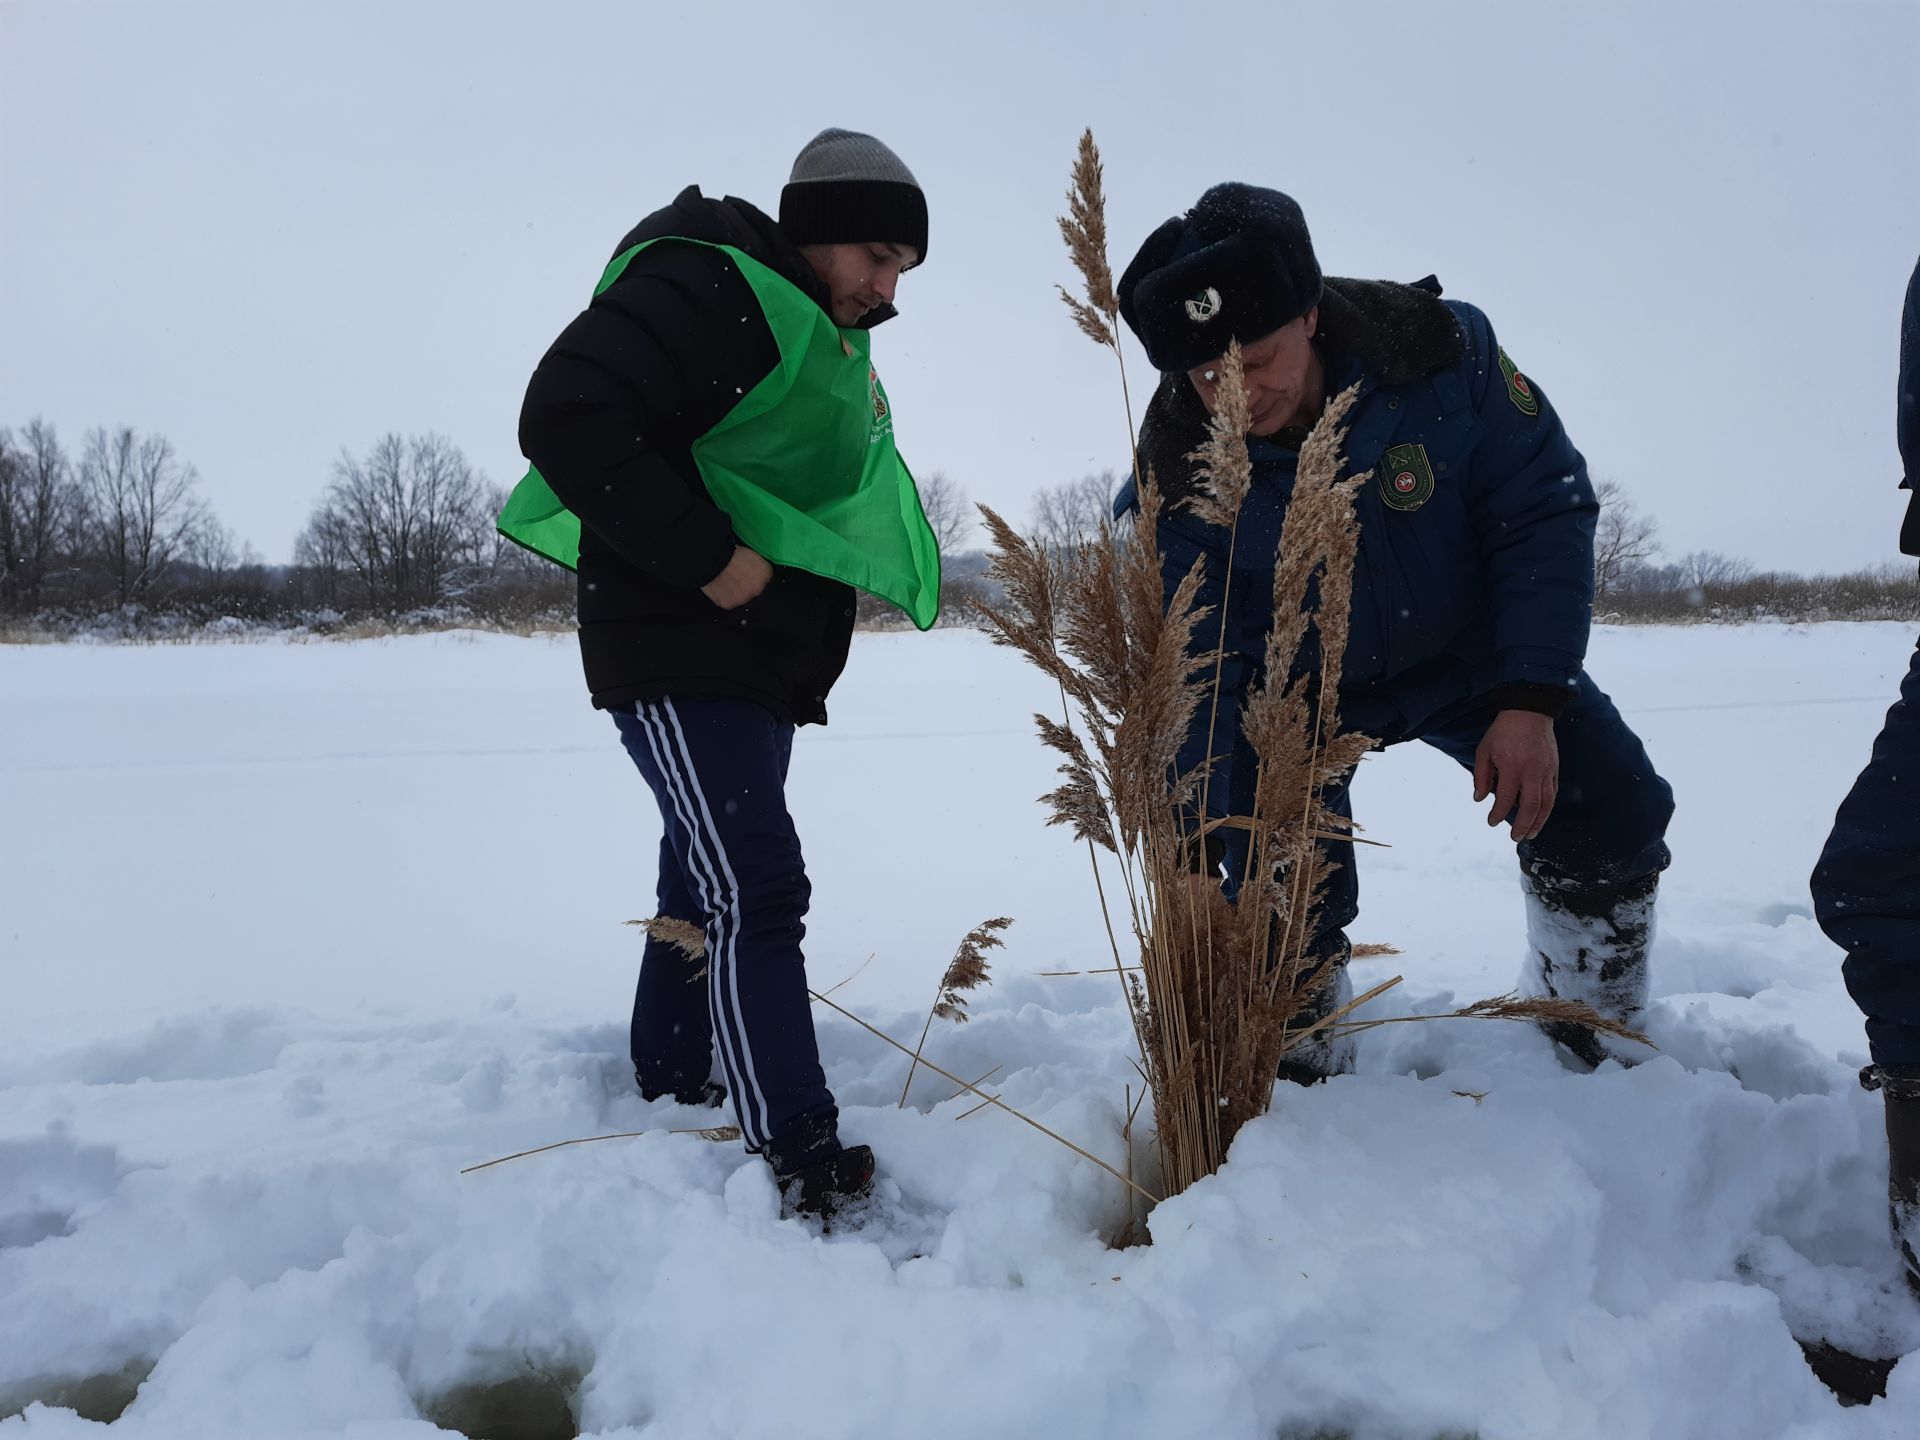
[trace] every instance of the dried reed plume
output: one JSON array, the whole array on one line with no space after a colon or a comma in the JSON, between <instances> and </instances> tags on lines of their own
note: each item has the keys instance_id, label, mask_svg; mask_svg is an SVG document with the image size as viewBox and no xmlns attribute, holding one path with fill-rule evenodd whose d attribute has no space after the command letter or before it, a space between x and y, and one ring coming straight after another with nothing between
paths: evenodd
<instances>
[{"instance_id":1,"label":"dried reed plume","mask_svg":"<svg viewBox=\"0 0 1920 1440\"><path fill-rule=\"evenodd\" d=\"M707 950L706 934L700 927L684 920L666 916L657 916L646 920L629 921L625 923L643 928L651 940L656 940L679 952L691 961L699 961L705 957ZM687 983L691 984L707 978L710 969L703 965L687 974Z\"/></svg>"},{"instance_id":2,"label":"dried reed plume","mask_svg":"<svg viewBox=\"0 0 1920 1440\"><path fill-rule=\"evenodd\" d=\"M913 1052L909 1072L900 1097L899 1108L904 1108L933 1020L937 1018L964 1024L969 1020L966 995L989 981L991 972L985 951L1004 946L999 934L1014 923L1010 917L997 917L983 922L965 935L942 976L940 987L923 1028L922 1035Z\"/></svg>"},{"instance_id":3,"label":"dried reed plume","mask_svg":"<svg viewBox=\"0 0 1920 1440\"><path fill-rule=\"evenodd\" d=\"M1537 1025L1570 1024L1587 1028L1595 1032L1653 1048L1653 1042L1643 1033L1601 1014L1582 1002L1554 997L1523 998L1513 993L1481 1000L1462 1008L1441 1014L1386 1017L1362 1021L1339 1021L1333 1027L1336 1033L1349 1035L1390 1024L1422 1022L1439 1019L1488 1019L1529 1022Z\"/></svg>"},{"instance_id":4,"label":"dried reed plume","mask_svg":"<svg viewBox=\"0 0 1920 1440\"><path fill-rule=\"evenodd\" d=\"M933 1017L964 1023L969 1017L966 1012L966 993L988 982L990 967L985 954L986 949L1004 947L999 935L1013 923L1010 917L998 917L983 922L964 937L943 977L940 996L932 1010Z\"/></svg>"},{"instance_id":5,"label":"dried reed plume","mask_svg":"<svg viewBox=\"0 0 1920 1440\"><path fill-rule=\"evenodd\" d=\"M1213 398L1206 442L1186 456L1194 464L1195 492L1182 503L1205 523L1231 531L1251 483L1251 465L1245 440L1250 422L1249 404L1245 389L1241 346L1237 339L1231 341L1221 363L1212 370Z\"/></svg>"},{"instance_id":6,"label":"dried reed plume","mask_svg":"<svg viewBox=\"0 0 1920 1440\"><path fill-rule=\"evenodd\" d=\"M1059 292L1082 332L1099 344L1117 348L1118 303L1107 255L1103 166L1090 129L1082 135L1067 197L1069 213L1056 219L1074 264L1083 279L1087 299L1082 301L1060 286Z\"/></svg>"},{"instance_id":7,"label":"dried reed plume","mask_svg":"<svg viewBox=\"0 0 1920 1440\"><path fill-rule=\"evenodd\" d=\"M690 960L703 959L706 954L706 937L702 928L690 922L669 916L658 916L647 919L624 922L644 929L649 937L679 951Z\"/></svg>"},{"instance_id":8,"label":"dried reed plume","mask_svg":"<svg viewBox=\"0 0 1920 1440\"><path fill-rule=\"evenodd\" d=\"M657 916L644 920L631 920L623 923L644 929L651 938L666 944L691 960L703 959L706 953L706 939L704 931L697 925L673 917ZM862 963L825 992L830 995L852 982L875 958L871 952ZM688 975L688 984L708 978L708 967L703 966Z\"/></svg>"},{"instance_id":9,"label":"dried reed plume","mask_svg":"<svg viewBox=\"0 0 1920 1440\"><path fill-rule=\"evenodd\" d=\"M1130 394L1119 338L1121 319L1112 268L1108 258L1103 164L1090 127L1080 138L1067 197L1068 213L1056 219L1072 263L1081 276L1086 299L1080 300L1063 287L1057 287L1078 328L1090 339L1112 351L1118 364L1130 444L1134 431Z\"/></svg>"}]
</instances>

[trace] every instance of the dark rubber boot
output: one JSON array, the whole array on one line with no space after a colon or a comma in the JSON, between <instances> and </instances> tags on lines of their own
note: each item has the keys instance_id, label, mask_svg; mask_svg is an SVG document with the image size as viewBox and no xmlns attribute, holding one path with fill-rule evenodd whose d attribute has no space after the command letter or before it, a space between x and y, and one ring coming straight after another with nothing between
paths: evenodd
<instances>
[{"instance_id":1,"label":"dark rubber boot","mask_svg":"<svg viewBox=\"0 0 1920 1440\"><path fill-rule=\"evenodd\" d=\"M1529 871L1525 875L1529 940L1533 951L1527 990L1536 995L1580 1001L1603 1016L1638 1030L1649 994L1648 958L1653 938L1658 875L1623 886L1580 888ZM1542 1031L1582 1063L1593 1069L1610 1057L1628 1065L1645 1056L1643 1047L1606 1037L1585 1026L1565 1021L1543 1024Z\"/></svg>"},{"instance_id":2,"label":"dark rubber boot","mask_svg":"<svg viewBox=\"0 0 1920 1440\"><path fill-rule=\"evenodd\" d=\"M1324 1028L1291 1045L1283 1054L1277 1068L1277 1080L1300 1085L1312 1085L1338 1074L1351 1074L1354 1068L1355 1046L1351 1037L1336 1036L1330 1028ZM1351 948L1341 942L1338 955L1329 961L1334 973L1315 993L1304 1009L1289 1022L1288 1030L1296 1032L1308 1028L1352 1001L1353 991L1346 967Z\"/></svg>"},{"instance_id":3,"label":"dark rubber boot","mask_svg":"<svg viewBox=\"0 0 1920 1440\"><path fill-rule=\"evenodd\" d=\"M1920 1257L1915 1254L1920 1241L1920 1067L1868 1067L1861 1076L1863 1086L1883 1092L1889 1153L1889 1204L1892 1238L1903 1259L1906 1280L1916 1299L1920 1301Z\"/></svg>"}]
</instances>

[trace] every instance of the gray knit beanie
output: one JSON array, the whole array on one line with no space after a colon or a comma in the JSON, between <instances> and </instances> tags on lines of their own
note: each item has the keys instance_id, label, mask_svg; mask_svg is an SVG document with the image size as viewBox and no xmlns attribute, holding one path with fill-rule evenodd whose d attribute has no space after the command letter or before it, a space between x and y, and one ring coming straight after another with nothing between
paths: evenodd
<instances>
[{"instance_id":1,"label":"gray knit beanie","mask_svg":"<svg viewBox=\"0 0 1920 1440\"><path fill-rule=\"evenodd\" d=\"M781 197L779 220L782 229L796 245L878 241L912 246L924 261L927 249L928 220L924 194L912 173L893 151L870 135L831 127L814 138L800 151Z\"/></svg>"}]
</instances>

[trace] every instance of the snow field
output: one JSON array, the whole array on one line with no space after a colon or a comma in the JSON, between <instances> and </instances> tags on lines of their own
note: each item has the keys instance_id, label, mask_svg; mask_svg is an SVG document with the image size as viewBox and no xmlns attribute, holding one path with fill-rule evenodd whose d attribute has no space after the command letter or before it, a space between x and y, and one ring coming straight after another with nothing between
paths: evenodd
<instances>
[{"instance_id":1,"label":"snow field","mask_svg":"<svg viewBox=\"0 0 1920 1440\"><path fill-rule=\"evenodd\" d=\"M658 826L606 719L586 709L570 642L453 635L374 643L0 649L0 1415L0 1437L97 1434L96 1424L48 1404L82 1378L149 1372L116 1428L131 1436L432 1435L435 1408L464 1385L545 1373L569 1391L586 1435L1239 1436L1908 1437L1920 1432L1920 1372L1903 1363L1876 1405L1843 1411L1801 1362L1796 1334L1891 1358L1920 1348L1920 1312L1901 1293L1885 1237L1880 1103L1853 1080L1865 1047L1831 948L1808 917L1804 878L1905 666L1913 637L1894 626L1599 631L1592 663L1675 786L1679 802L1654 967L1656 1059L1576 1076L1527 1028L1479 1021L1386 1027L1361 1036L1358 1074L1283 1099L1241 1137L1225 1173L1154 1210L1151 1247L1109 1248L1130 1213L1121 1185L1045 1138L922 1071L909 1110L894 1109L907 1060L845 1018L816 1016L846 1134L879 1152L886 1203L864 1231L822 1239L779 1216L771 1178L735 1146L658 1132L719 1117L637 1098L625 1062L625 1019ZM1025 717L1051 703L1045 682L970 633L861 636L830 727L798 742L792 796L816 886L809 955L817 988L910 1044L955 941L988 914L1017 917L969 1025L935 1024L927 1054L1040 1120L1120 1167L1131 1036L1112 976L1040 977L1108 962L1084 855L1040 817L1052 770ZM1409 746L1364 765L1355 801L1368 835L1359 939L1393 941L1405 955L1356 963L1357 986L1404 974L1372 1014L1435 1012L1512 986L1524 938L1509 841L1479 823L1463 773ZM458 1173L479 1161L578 1135L651 1132Z\"/></svg>"}]
</instances>

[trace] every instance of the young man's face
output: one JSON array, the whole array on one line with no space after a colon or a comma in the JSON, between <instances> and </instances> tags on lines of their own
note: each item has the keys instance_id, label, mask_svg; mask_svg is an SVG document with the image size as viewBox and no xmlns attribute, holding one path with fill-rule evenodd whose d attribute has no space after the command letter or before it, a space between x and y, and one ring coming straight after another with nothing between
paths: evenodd
<instances>
[{"instance_id":1,"label":"young man's face","mask_svg":"<svg viewBox=\"0 0 1920 1440\"><path fill-rule=\"evenodd\" d=\"M901 272L918 262L918 252L912 247L883 241L802 246L802 253L830 295L829 310L837 326L844 328L856 326L871 310L894 301Z\"/></svg>"},{"instance_id":2,"label":"young man's face","mask_svg":"<svg viewBox=\"0 0 1920 1440\"><path fill-rule=\"evenodd\" d=\"M1307 418L1320 397L1308 394L1313 358L1311 340L1317 329L1317 306L1281 328L1241 348L1251 436L1268 436ZM1218 360L1187 372L1192 385L1210 412L1213 408L1219 364Z\"/></svg>"}]
</instances>

